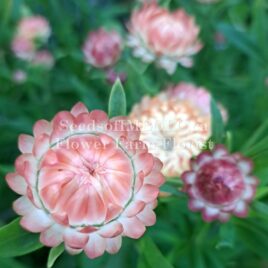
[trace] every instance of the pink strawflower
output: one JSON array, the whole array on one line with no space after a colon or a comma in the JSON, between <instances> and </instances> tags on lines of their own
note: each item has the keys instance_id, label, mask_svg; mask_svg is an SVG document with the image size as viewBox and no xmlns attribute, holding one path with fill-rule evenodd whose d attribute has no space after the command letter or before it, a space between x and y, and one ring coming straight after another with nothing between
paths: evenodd
<instances>
[{"instance_id":1,"label":"pink strawflower","mask_svg":"<svg viewBox=\"0 0 268 268\"><path fill-rule=\"evenodd\" d=\"M20 84L24 83L27 79L27 73L26 75L25 71L21 70L17 70L14 72L12 77L14 82L18 84Z\"/></svg>"},{"instance_id":2,"label":"pink strawflower","mask_svg":"<svg viewBox=\"0 0 268 268\"><path fill-rule=\"evenodd\" d=\"M182 175L182 179L184 182L184 189L188 194L190 199L189 204L189 208L194 211L202 211L203 220L209 222L217 219L223 222L227 221L233 213L238 217L246 217L248 210L248 203L250 203L254 197L258 180L251 174L252 170L252 162L238 153L233 154L229 154L225 147L219 144L212 152L204 152L197 156L197 158L191 162L191 170L186 172Z\"/></svg>"},{"instance_id":3,"label":"pink strawflower","mask_svg":"<svg viewBox=\"0 0 268 268\"><path fill-rule=\"evenodd\" d=\"M33 42L27 39L19 37L15 37L13 40L12 45L12 50L16 56L18 58L23 60L30 61L33 57L35 53L35 46Z\"/></svg>"},{"instance_id":4,"label":"pink strawflower","mask_svg":"<svg viewBox=\"0 0 268 268\"><path fill-rule=\"evenodd\" d=\"M41 16L32 16L30 17L26 17L21 20L18 25L17 31L17 35L18 37L33 41L37 40L41 40L45 43L49 37L51 33L51 30L48 22L47 19Z\"/></svg>"},{"instance_id":5,"label":"pink strawflower","mask_svg":"<svg viewBox=\"0 0 268 268\"><path fill-rule=\"evenodd\" d=\"M163 162L163 174L168 177L180 176L185 171L189 169L189 162L192 157L198 155L203 149L204 145L211 135L211 118L210 105L211 95L206 89L187 83L182 83L170 87L153 98L146 96L142 98L141 102L135 105L130 113L130 117L134 124L138 124L141 130L141 139L145 142L148 147L150 152L157 157ZM225 118L227 118L227 112L222 107L222 112Z\"/></svg>"},{"instance_id":6,"label":"pink strawflower","mask_svg":"<svg viewBox=\"0 0 268 268\"><path fill-rule=\"evenodd\" d=\"M139 130L121 117L109 119L104 111L96 110L89 112L82 103L77 103L70 112L66 111L59 112L51 121L39 120L33 127L33 136L23 134L19 138L19 148L22 153L15 162L16 171L6 176L7 183L13 190L22 196L14 202L14 210L22 216L21 223L22 227L31 232L40 233L40 242L47 246L55 247L64 241L66 250L72 254L76 254L84 251L89 258L95 258L101 255L106 251L113 254L120 250L122 235L136 239L142 236L145 231L145 226L150 226L154 224L156 219L153 211L159 191L159 186L165 181L160 171L162 167L161 162L149 153L146 146L139 139Z\"/></svg>"},{"instance_id":7,"label":"pink strawflower","mask_svg":"<svg viewBox=\"0 0 268 268\"><path fill-rule=\"evenodd\" d=\"M43 50L36 52L31 63L33 64L31 65L43 67L47 69L51 69L53 67L54 63L54 58L52 54L48 51L46 50Z\"/></svg>"},{"instance_id":8,"label":"pink strawflower","mask_svg":"<svg viewBox=\"0 0 268 268\"><path fill-rule=\"evenodd\" d=\"M120 35L115 31L107 31L101 28L94 32L90 32L87 38L83 47L83 50L86 62L92 65L97 68L105 68L114 65L120 57L122 48L122 41Z\"/></svg>"},{"instance_id":9,"label":"pink strawflower","mask_svg":"<svg viewBox=\"0 0 268 268\"><path fill-rule=\"evenodd\" d=\"M153 2L154 3L144 4L142 8L133 12L129 26L130 36L129 35L128 45L133 48L134 56L141 58L145 62L149 63L156 61L159 66L167 71L167 73L172 74L175 72L178 63L186 67L190 67L193 65L192 56L201 50L202 46L198 39L199 28L195 23L194 17L189 16L182 8L172 13L166 9L159 6L157 3Z\"/></svg>"}]
</instances>

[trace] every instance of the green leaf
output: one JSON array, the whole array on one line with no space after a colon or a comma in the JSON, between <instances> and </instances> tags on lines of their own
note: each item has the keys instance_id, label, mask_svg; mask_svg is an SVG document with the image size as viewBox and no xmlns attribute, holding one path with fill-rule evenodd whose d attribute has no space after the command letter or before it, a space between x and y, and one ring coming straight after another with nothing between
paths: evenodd
<instances>
[{"instance_id":1,"label":"green leaf","mask_svg":"<svg viewBox=\"0 0 268 268\"><path fill-rule=\"evenodd\" d=\"M242 149L243 152L245 152L250 149L258 142L262 139L263 136L267 135L268 125L268 120L265 120L262 125L258 128L257 129L250 138L245 144Z\"/></svg>"},{"instance_id":2,"label":"green leaf","mask_svg":"<svg viewBox=\"0 0 268 268\"><path fill-rule=\"evenodd\" d=\"M54 248L53 248L50 250L48 259L47 266L49 268L53 267L53 266L55 262L58 258L64 251L64 245L63 243L58 246Z\"/></svg>"},{"instance_id":3,"label":"green leaf","mask_svg":"<svg viewBox=\"0 0 268 268\"><path fill-rule=\"evenodd\" d=\"M25 266L19 262L13 259L5 258L1 259L0 260L0 267L3 268L26 268L26 266Z\"/></svg>"},{"instance_id":4,"label":"green leaf","mask_svg":"<svg viewBox=\"0 0 268 268\"><path fill-rule=\"evenodd\" d=\"M22 229L19 223L20 219L18 218L12 222L0 228L0 257L12 257L24 255L37 250L44 246L39 242L39 235L37 234L30 233Z\"/></svg>"},{"instance_id":5,"label":"green leaf","mask_svg":"<svg viewBox=\"0 0 268 268\"><path fill-rule=\"evenodd\" d=\"M235 245L235 230L232 223L229 222L222 225L220 227L219 239L215 247L218 250L225 248L233 249Z\"/></svg>"},{"instance_id":6,"label":"green leaf","mask_svg":"<svg viewBox=\"0 0 268 268\"><path fill-rule=\"evenodd\" d=\"M218 25L218 30L223 33L230 42L238 49L249 56L250 57L258 60L263 62L263 59L260 53L259 54L260 49L254 40L250 38L250 34L246 32L238 30L231 25L225 24L224 25L223 23Z\"/></svg>"},{"instance_id":7,"label":"green leaf","mask_svg":"<svg viewBox=\"0 0 268 268\"><path fill-rule=\"evenodd\" d=\"M144 237L140 242L139 247L139 251L142 256L143 256L144 260L148 265L147 267L150 268L148 267L155 268L153 267L169 268L173 268L173 267L163 255L161 252L154 243L151 238L148 237Z\"/></svg>"},{"instance_id":8,"label":"green leaf","mask_svg":"<svg viewBox=\"0 0 268 268\"><path fill-rule=\"evenodd\" d=\"M211 104L212 122L211 121L212 129L212 139L214 142L219 144L223 142L225 134L223 121L222 116L217 104L213 98L211 98Z\"/></svg>"},{"instance_id":9,"label":"green leaf","mask_svg":"<svg viewBox=\"0 0 268 268\"><path fill-rule=\"evenodd\" d=\"M126 96L122 85L120 80L118 78L112 88L109 101L108 112L110 117L121 116L127 115L126 114Z\"/></svg>"}]
</instances>

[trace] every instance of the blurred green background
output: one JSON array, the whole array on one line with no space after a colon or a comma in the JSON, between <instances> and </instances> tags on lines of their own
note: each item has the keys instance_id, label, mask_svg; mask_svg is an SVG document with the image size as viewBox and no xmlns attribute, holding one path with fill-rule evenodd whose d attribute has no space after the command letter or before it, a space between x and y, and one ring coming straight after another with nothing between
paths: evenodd
<instances>
[{"instance_id":1,"label":"blurred green background","mask_svg":"<svg viewBox=\"0 0 268 268\"><path fill-rule=\"evenodd\" d=\"M17 148L17 138L20 133L31 133L32 124L40 118L51 119L55 113L61 110L68 109L78 101L82 101L91 109L101 109L106 110L111 84L106 80L105 73L85 64L81 48L89 31L102 27L118 30L125 39L127 32L127 23L132 10L138 3L134 1L118 0L0 0L0 7L0 201L0 225L6 223L15 217L10 205L16 197L7 187L4 178L6 172L12 170L12 165L19 152ZM191 69L185 69L180 66L172 77L152 65L148 66L131 56L131 51L126 48L115 68L118 72L126 72L127 79L124 85L127 97L128 110L145 95L155 95L168 85L182 81L189 81L209 89L215 98L225 106L229 113L229 122L227 127L233 137L233 149L239 149L252 136L258 126L268 119L268 0L222 0L215 4L201 4L194 0L161 0L161 4L168 6L172 9L183 8L190 14L194 16L201 29L201 39L205 46L195 58L195 66ZM212 268L223 267L241 267L245 268L268 267L268 223L268 211L265 202L254 204L252 217L244 221L233 219L230 223L222 225L215 223L209 225L202 223L200 216L188 211L185 196L178 194L161 201L157 210L158 218L157 224L149 229L144 240L136 241L124 239L121 251L115 256L106 255L96 260L89 260L82 254L75 257L64 254L56 263L55 268L116 267L120 268L129 267L147 268L152 267L170 267L164 265L166 259L174 267ZM52 29L52 35L47 46L55 58L55 64L52 70L31 67L26 63L15 58L10 48L17 24L22 17L31 14L40 14L48 19ZM44 249L14 260L0 258L0 268L46 267L48 249ZM265 186L268 181L268 155L266 151L255 157L256 171ZM18 69L24 70L29 78L24 83L18 84L13 81L13 72ZM158 260L158 250L155 246L163 253L164 263ZM261 215L262 223L257 219Z\"/></svg>"}]
</instances>

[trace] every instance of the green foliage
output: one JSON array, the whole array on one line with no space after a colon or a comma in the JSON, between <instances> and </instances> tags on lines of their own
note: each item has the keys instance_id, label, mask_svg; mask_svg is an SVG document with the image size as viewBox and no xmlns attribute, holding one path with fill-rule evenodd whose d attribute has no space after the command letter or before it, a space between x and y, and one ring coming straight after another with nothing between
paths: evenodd
<instances>
[{"instance_id":1,"label":"green foliage","mask_svg":"<svg viewBox=\"0 0 268 268\"><path fill-rule=\"evenodd\" d=\"M223 141L225 134L224 129L224 125L220 110L219 109L216 102L215 102L213 98L211 98L211 104L212 122L211 121L212 129L212 140L217 144L221 144Z\"/></svg>"},{"instance_id":2,"label":"green foliage","mask_svg":"<svg viewBox=\"0 0 268 268\"><path fill-rule=\"evenodd\" d=\"M26 231L21 228L19 223L19 219L17 219L5 226L0 229L0 257L9 257L20 256L26 254L27 254L43 247L43 246L39 241L39 235L30 233Z\"/></svg>"},{"instance_id":3,"label":"green foliage","mask_svg":"<svg viewBox=\"0 0 268 268\"><path fill-rule=\"evenodd\" d=\"M124 90L122 85L119 79L118 78L112 88L109 100L108 112L110 117L121 116L127 115L126 114L126 98Z\"/></svg>"},{"instance_id":4,"label":"green foliage","mask_svg":"<svg viewBox=\"0 0 268 268\"><path fill-rule=\"evenodd\" d=\"M60 245L56 247L51 249L49 253L47 267L48 268L54 267L53 266L55 262L60 256L64 251L64 244L60 244Z\"/></svg>"},{"instance_id":5,"label":"green foliage","mask_svg":"<svg viewBox=\"0 0 268 268\"><path fill-rule=\"evenodd\" d=\"M268 51L267 47L268 33L268 7L267 0L222 0L214 4L201 4L195 0L160 0L162 5L171 9L183 8L195 18L201 30L200 38L205 47L194 58L195 64L190 70L179 66L172 78L152 64L145 64L132 56L131 52L127 47L114 68L115 72L125 72L128 79L122 84L117 80L110 93L111 84L107 80L105 71L91 67L85 63L81 47L89 31L101 27L117 29L125 40L127 34L125 26L132 10L138 3L132 0L56 0L0 0L0 7L0 196L0 225L5 227L0 228L0 267L7 268L41 267L70 268L106 268L115 267L146 268L155 267L228 268L255 268L267 266L268 206L268 111L267 107L268 99ZM64 252L63 245L49 251L45 248L40 251L39 235L28 233L19 226L19 219L12 221L15 216L11 209L12 203L16 198L15 194L9 190L4 180L5 174L13 169L14 160L18 156L17 141L19 133L31 133L34 122L41 118L50 120L59 110L67 110L78 101L82 101L91 109L107 110L110 116L126 115L144 95L155 95L171 84L175 84L183 81L187 81L207 88L216 99L211 101L212 121L212 140L218 143L226 143L232 151L240 151L248 157L253 158L255 166L254 173L260 180L255 202L251 205L249 219L238 219L234 217L226 224L217 223L205 224L202 220L200 214L189 211L187 204L187 196L181 192L181 181L177 178L170 179L160 190L171 195L159 200L156 225L147 229L146 235L138 241L124 238L122 247L119 253L113 256L106 254L96 260L90 260L83 254L71 256ZM53 32L47 47L55 56L55 65L52 70L36 69L15 58L11 51L10 46L18 21L27 14L41 14L49 20ZM29 78L23 83L15 83L13 79L14 70L23 70ZM216 101L224 106L228 112L228 124L224 126Z\"/></svg>"}]
</instances>

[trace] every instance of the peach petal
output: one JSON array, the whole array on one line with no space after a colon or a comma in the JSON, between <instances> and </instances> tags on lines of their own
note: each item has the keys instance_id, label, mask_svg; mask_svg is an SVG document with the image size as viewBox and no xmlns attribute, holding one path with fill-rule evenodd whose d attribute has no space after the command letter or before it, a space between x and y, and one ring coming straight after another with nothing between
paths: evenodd
<instances>
[{"instance_id":1,"label":"peach petal","mask_svg":"<svg viewBox=\"0 0 268 268\"><path fill-rule=\"evenodd\" d=\"M119 235L123 232L123 228L122 224L116 221L114 221L112 222L107 224L102 227L101 228L98 232L99 235L105 238L111 238L115 237Z\"/></svg>"},{"instance_id":2,"label":"peach petal","mask_svg":"<svg viewBox=\"0 0 268 268\"><path fill-rule=\"evenodd\" d=\"M19 215L23 216L27 214L31 211L35 209L36 209L32 203L26 196L23 196L14 201L13 206L14 211Z\"/></svg>"},{"instance_id":3,"label":"peach petal","mask_svg":"<svg viewBox=\"0 0 268 268\"><path fill-rule=\"evenodd\" d=\"M145 202L141 201L132 201L125 210L123 215L127 217L132 217L136 215L143 210L145 206Z\"/></svg>"},{"instance_id":4,"label":"peach petal","mask_svg":"<svg viewBox=\"0 0 268 268\"><path fill-rule=\"evenodd\" d=\"M108 117L106 113L100 110L94 110L90 112L90 119L92 119L95 123L96 125L100 124L101 125L105 125L108 121Z\"/></svg>"},{"instance_id":5,"label":"peach petal","mask_svg":"<svg viewBox=\"0 0 268 268\"><path fill-rule=\"evenodd\" d=\"M89 235L87 234L81 233L74 229L70 228L67 228L64 230L63 239L65 241L65 245L72 248L83 248L87 243L89 239Z\"/></svg>"},{"instance_id":6,"label":"peach petal","mask_svg":"<svg viewBox=\"0 0 268 268\"><path fill-rule=\"evenodd\" d=\"M34 137L36 137L40 136L44 134L50 135L52 130L52 126L51 126L50 122L49 122L45 120L40 120L36 122L33 128Z\"/></svg>"},{"instance_id":7,"label":"peach petal","mask_svg":"<svg viewBox=\"0 0 268 268\"><path fill-rule=\"evenodd\" d=\"M89 241L85 247L84 250L87 256L91 259L93 259L102 255L104 252L106 248L106 239L103 238L96 234L91 234L93 235L90 235Z\"/></svg>"},{"instance_id":8,"label":"peach petal","mask_svg":"<svg viewBox=\"0 0 268 268\"><path fill-rule=\"evenodd\" d=\"M17 193L21 195L25 195L27 191L27 184L24 178L16 173L10 173L6 175L6 180L10 188Z\"/></svg>"},{"instance_id":9,"label":"peach petal","mask_svg":"<svg viewBox=\"0 0 268 268\"><path fill-rule=\"evenodd\" d=\"M134 156L134 160L135 166L136 171L143 171L146 177L149 174L153 167L154 161L154 159L152 155L148 153L147 154L143 153L144 154L139 154Z\"/></svg>"},{"instance_id":10,"label":"peach petal","mask_svg":"<svg viewBox=\"0 0 268 268\"><path fill-rule=\"evenodd\" d=\"M53 225L41 233L40 238L40 242L46 246L51 247L56 247L62 243L63 241L63 227L57 224L53 224Z\"/></svg>"},{"instance_id":11,"label":"peach petal","mask_svg":"<svg viewBox=\"0 0 268 268\"><path fill-rule=\"evenodd\" d=\"M75 104L71 110L72 115L74 115L76 117L81 114L84 113L88 113L88 109L87 108L82 102L77 102L79 103Z\"/></svg>"},{"instance_id":12,"label":"peach petal","mask_svg":"<svg viewBox=\"0 0 268 268\"><path fill-rule=\"evenodd\" d=\"M138 215L137 213L137 218L146 226L151 226L155 224L156 220L156 216L151 205L147 205Z\"/></svg>"},{"instance_id":13,"label":"peach petal","mask_svg":"<svg viewBox=\"0 0 268 268\"><path fill-rule=\"evenodd\" d=\"M47 214L43 211L39 209L35 209L28 212L30 213L25 216L23 216L20 222L21 226L27 230L31 232L37 233L43 231L52 225L53 223Z\"/></svg>"},{"instance_id":14,"label":"peach petal","mask_svg":"<svg viewBox=\"0 0 268 268\"><path fill-rule=\"evenodd\" d=\"M24 154L20 155L16 160L15 163L15 168L16 170L19 175L24 176L25 162L31 162L33 165L36 164L36 161L32 154Z\"/></svg>"},{"instance_id":15,"label":"peach petal","mask_svg":"<svg viewBox=\"0 0 268 268\"><path fill-rule=\"evenodd\" d=\"M117 236L117 237L106 239L106 249L108 253L113 254L117 253L121 247L122 242L122 238L121 236Z\"/></svg>"},{"instance_id":16,"label":"peach petal","mask_svg":"<svg viewBox=\"0 0 268 268\"><path fill-rule=\"evenodd\" d=\"M84 250L82 249L78 249L70 247L67 245L65 245L65 248L67 252L71 255L75 255L79 254Z\"/></svg>"},{"instance_id":17,"label":"peach petal","mask_svg":"<svg viewBox=\"0 0 268 268\"><path fill-rule=\"evenodd\" d=\"M19 137L18 143L19 147L19 150L23 153L32 153L33 147L34 139L33 137L29 135L21 134Z\"/></svg>"},{"instance_id":18,"label":"peach petal","mask_svg":"<svg viewBox=\"0 0 268 268\"><path fill-rule=\"evenodd\" d=\"M49 136L47 134L43 134L35 138L35 142L33 148L33 153L37 159L40 159L48 150L50 145Z\"/></svg>"},{"instance_id":19,"label":"peach petal","mask_svg":"<svg viewBox=\"0 0 268 268\"><path fill-rule=\"evenodd\" d=\"M154 171L149 174L149 175L145 177L144 182L145 184L149 184L154 185L160 187L165 181L165 177L158 171L159 172Z\"/></svg>"},{"instance_id":20,"label":"peach petal","mask_svg":"<svg viewBox=\"0 0 268 268\"><path fill-rule=\"evenodd\" d=\"M88 186L90 187L79 188L76 192L70 199L67 205L68 207L68 211L69 221L71 225L85 225L100 224L105 220L106 214L107 209L101 197L92 186Z\"/></svg>"},{"instance_id":21,"label":"peach petal","mask_svg":"<svg viewBox=\"0 0 268 268\"><path fill-rule=\"evenodd\" d=\"M144 185L141 189L137 194L136 199L139 200L143 201L143 202L147 203L151 202L156 199L159 193L159 188L155 186L151 185Z\"/></svg>"},{"instance_id":22,"label":"peach petal","mask_svg":"<svg viewBox=\"0 0 268 268\"><path fill-rule=\"evenodd\" d=\"M125 218L121 218L118 220L122 223L124 230L124 235L134 239L137 239L141 237L144 233L146 229L145 228L144 224L136 217L129 218L123 217Z\"/></svg>"}]
</instances>

